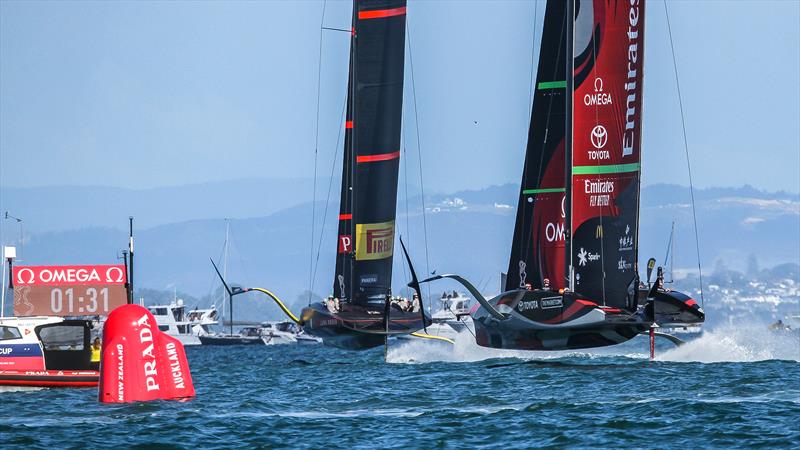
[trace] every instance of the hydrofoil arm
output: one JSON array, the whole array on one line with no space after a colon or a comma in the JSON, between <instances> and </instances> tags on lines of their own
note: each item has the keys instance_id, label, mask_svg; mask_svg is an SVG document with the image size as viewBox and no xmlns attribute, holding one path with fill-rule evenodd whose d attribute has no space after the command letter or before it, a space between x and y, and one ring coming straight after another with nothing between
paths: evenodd
<instances>
[{"instance_id":1,"label":"hydrofoil arm","mask_svg":"<svg viewBox=\"0 0 800 450\"><path fill-rule=\"evenodd\" d=\"M444 341L449 343L451 344L455 344L454 341L448 338L442 336L432 335L420 332L411 333L412 336L425 339L438 340Z\"/></svg>"},{"instance_id":2,"label":"hydrofoil arm","mask_svg":"<svg viewBox=\"0 0 800 450\"><path fill-rule=\"evenodd\" d=\"M472 285L469 281L458 275L454 274L445 274L443 275L437 275L421 281L419 283L424 283L446 278L452 279L462 284L473 297L478 301L480 305L484 307L490 315L500 320L505 320L507 317L495 309L483 296L474 285Z\"/></svg>"},{"instance_id":3,"label":"hydrofoil arm","mask_svg":"<svg viewBox=\"0 0 800 450\"><path fill-rule=\"evenodd\" d=\"M270 297L291 320L302 326L301 320L295 316L275 294L263 288L243 288L236 286L232 288L229 286L212 259L211 262L224 287L228 293L232 302L232 297L252 290L261 292Z\"/></svg>"},{"instance_id":4,"label":"hydrofoil arm","mask_svg":"<svg viewBox=\"0 0 800 450\"><path fill-rule=\"evenodd\" d=\"M245 290L251 290L261 292L265 294L271 298L289 318L297 324L302 326L301 320L291 312L285 304L273 293L268 290L261 288L248 288Z\"/></svg>"},{"instance_id":5,"label":"hydrofoil arm","mask_svg":"<svg viewBox=\"0 0 800 450\"><path fill-rule=\"evenodd\" d=\"M663 338L669 341L675 345L678 346L685 344L685 341L675 336L666 333L660 332L654 332L654 336ZM641 334L647 335L650 332L642 332Z\"/></svg>"}]
</instances>

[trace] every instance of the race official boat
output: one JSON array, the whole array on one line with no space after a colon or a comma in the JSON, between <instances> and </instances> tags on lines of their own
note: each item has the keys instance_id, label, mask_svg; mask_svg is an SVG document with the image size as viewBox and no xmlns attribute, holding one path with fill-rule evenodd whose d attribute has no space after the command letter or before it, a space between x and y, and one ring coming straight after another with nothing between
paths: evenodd
<instances>
[{"instance_id":1,"label":"race official boat","mask_svg":"<svg viewBox=\"0 0 800 450\"><path fill-rule=\"evenodd\" d=\"M33 316L29 317L8 317L0 318L0 386L69 387L87 387L98 386L99 374L97 364L91 362L92 352L90 339L94 321L87 319L69 319L51 316Z\"/></svg>"},{"instance_id":2,"label":"race official boat","mask_svg":"<svg viewBox=\"0 0 800 450\"><path fill-rule=\"evenodd\" d=\"M449 277L462 283L481 305L473 314L477 344L487 347L530 350L559 350L598 347L622 343L666 320L671 326L694 325L704 322L704 312L691 296L664 288L658 282L651 287L642 286L644 301L639 304L638 244L643 56L645 1L569 0L547 2L522 182L504 292L488 300L470 283L458 275L436 276L422 282Z\"/></svg>"}]
</instances>

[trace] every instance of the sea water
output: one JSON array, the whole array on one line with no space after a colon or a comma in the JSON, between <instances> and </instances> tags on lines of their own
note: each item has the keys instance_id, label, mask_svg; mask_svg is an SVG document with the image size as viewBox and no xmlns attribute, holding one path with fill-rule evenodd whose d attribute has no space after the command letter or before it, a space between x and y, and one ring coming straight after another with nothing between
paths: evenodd
<instances>
[{"instance_id":1,"label":"sea water","mask_svg":"<svg viewBox=\"0 0 800 450\"><path fill-rule=\"evenodd\" d=\"M714 329L678 348L659 342L656 361L649 361L645 336L617 346L593 350L558 352L512 352L479 348L470 334L462 334L453 346L430 341L391 341L385 358L383 347L365 352L350 352L319 346L188 347L187 351L198 397L188 402L158 402L118 405L99 405L95 389L3 389L0 393L0 448L120 447L207 448L294 447L327 448L432 448L631 447L650 448L743 447L798 448L800 441L800 333L767 331L765 327Z\"/></svg>"}]
</instances>

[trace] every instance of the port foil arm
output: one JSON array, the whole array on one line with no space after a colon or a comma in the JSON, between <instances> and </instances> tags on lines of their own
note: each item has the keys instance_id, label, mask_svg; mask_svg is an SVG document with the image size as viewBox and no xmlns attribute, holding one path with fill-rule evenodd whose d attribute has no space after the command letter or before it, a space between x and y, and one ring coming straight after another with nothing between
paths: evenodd
<instances>
[{"instance_id":1,"label":"port foil arm","mask_svg":"<svg viewBox=\"0 0 800 450\"><path fill-rule=\"evenodd\" d=\"M446 278L452 279L462 284L473 297L478 301L481 306L485 308L490 315L500 320L505 320L507 317L495 309L473 284L461 276L454 274L443 274L434 276L421 281L419 283L424 283Z\"/></svg>"}]
</instances>

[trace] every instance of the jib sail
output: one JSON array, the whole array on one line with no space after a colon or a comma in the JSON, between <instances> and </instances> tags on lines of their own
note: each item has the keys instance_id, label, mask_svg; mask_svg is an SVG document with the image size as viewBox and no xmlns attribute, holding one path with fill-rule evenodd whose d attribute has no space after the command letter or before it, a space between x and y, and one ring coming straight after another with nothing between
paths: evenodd
<instances>
[{"instance_id":1,"label":"jib sail","mask_svg":"<svg viewBox=\"0 0 800 450\"><path fill-rule=\"evenodd\" d=\"M362 0L354 2L346 119L345 144L334 291L334 296L357 303L379 302L383 304L391 291L392 262L395 237L395 217L401 134L406 12L406 0Z\"/></svg>"}]
</instances>

